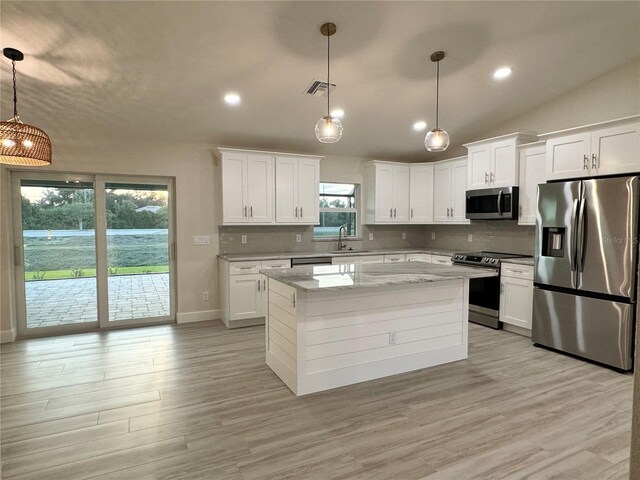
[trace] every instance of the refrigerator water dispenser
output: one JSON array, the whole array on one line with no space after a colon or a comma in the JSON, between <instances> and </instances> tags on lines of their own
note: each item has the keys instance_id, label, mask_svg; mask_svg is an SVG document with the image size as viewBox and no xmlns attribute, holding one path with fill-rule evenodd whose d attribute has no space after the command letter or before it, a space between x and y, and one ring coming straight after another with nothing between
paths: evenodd
<instances>
[{"instance_id":1,"label":"refrigerator water dispenser","mask_svg":"<svg viewBox=\"0 0 640 480\"><path fill-rule=\"evenodd\" d=\"M564 227L543 227L542 246L542 251L540 255L550 257L564 257L565 245L565 238L566 232Z\"/></svg>"}]
</instances>

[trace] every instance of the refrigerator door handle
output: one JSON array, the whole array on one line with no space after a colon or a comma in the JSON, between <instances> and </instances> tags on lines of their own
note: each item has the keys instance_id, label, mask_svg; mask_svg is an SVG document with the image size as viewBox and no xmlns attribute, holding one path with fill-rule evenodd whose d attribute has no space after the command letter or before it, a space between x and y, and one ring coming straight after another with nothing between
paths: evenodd
<instances>
[{"instance_id":1,"label":"refrigerator door handle","mask_svg":"<svg viewBox=\"0 0 640 480\"><path fill-rule=\"evenodd\" d=\"M503 193L501 190L498 194L497 201L498 214L501 216L502 216L502 197Z\"/></svg>"},{"instance_id":2,"label":"refrigerator door handle","mask_svg":"<svg viewBox=\"0 0 640 480\"><path fill-rule=\"evenodd\" d=\"M580 204L579 212L578 216L577 237L577 242L578 246L577 251L577 266L578 272L583 272L584 253L585 231L585 227L584 214L586 202L586 198L583 198Z\"/></svg>"},{"instance_id":3,"label":"refrigerator door handle","mask_svg":"<svg viewBox=\"0 0 640 480\"><path fill-rule=\"evenodd\" d=\"M571 244L571 251L569 252L570 268L572 272L576 272L576 260L577 240L576 236L577 224L577 215L579 204L579 200L575 199L573 202L573 206L571 218L571 225L573 236Z\"/></svg>"}]
</instances>

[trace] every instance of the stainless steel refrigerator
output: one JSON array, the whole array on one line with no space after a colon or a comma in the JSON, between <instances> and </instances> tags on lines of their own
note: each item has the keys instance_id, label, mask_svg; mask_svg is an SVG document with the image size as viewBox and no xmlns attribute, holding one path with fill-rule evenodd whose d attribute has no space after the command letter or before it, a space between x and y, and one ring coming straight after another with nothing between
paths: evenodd
<instances>
[{"instance_id":1,"label":"stainless steel refrigerator","mask_svg":"<svg viewBox=\"0 0 640 480\"><path fill-rule=\"evenodd\" d=\"M534 343L579 356L623 370L630 370L633 366L633 340L635 316L638 233L638 176L580 180L539 185L535 243L535 268L532 337Z\"/></svg>"}]
</instances>

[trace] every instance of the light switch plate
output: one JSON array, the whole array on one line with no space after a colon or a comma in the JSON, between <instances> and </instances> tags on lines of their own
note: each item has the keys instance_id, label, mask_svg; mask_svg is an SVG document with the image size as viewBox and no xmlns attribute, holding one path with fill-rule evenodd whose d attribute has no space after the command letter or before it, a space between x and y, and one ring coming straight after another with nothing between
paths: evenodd
<instances>
[{"instance_id":1,"label":"light switch plate","mask_svg":"<svg viewBox=\"0 0 640 480\"><path fill-rule=\"evenodd\" d=\"M247 236L245 235L241 235L241 242L242 244L246 244L247 242Z\"/></svg>"},{"instance_id":2,"label":"light switch plate","mask_svg":"<svg viewBox=\"0 0 640 480\"><path fill-rule=\"evenodd\" d=\"M202 235L204 236L194 236L193 239L193 245L199 246L210 245L210 236L206 235Z\"/></svg>"},{"instance_id":3,"label":"light switch plate","mask_svg":"<svg viewBox=\"0 0 640 480\"><path fill-rule=\"evenodd\" d=\"M302 238L301 234L296 234L296 241L297 243L301 243L302 239Z\"/></svg>"},{"instance_id":4,"label":"light switch plate","mask_svg":"<svg viewBox=\"0 0 640 480\"><path fill-rule=\"evenodd\" d=\"M373 238L373 233L371 232L370 231L368 237L369 241L372 241L374 237Z\"/></svg>"}]
</instances>

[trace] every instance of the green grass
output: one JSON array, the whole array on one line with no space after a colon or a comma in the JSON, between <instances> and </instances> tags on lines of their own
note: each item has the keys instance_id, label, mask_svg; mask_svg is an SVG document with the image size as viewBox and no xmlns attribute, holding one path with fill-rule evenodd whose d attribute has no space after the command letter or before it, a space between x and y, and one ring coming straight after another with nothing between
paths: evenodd
<instances>
[{"instance_id":1,"label":"green grass","mask_svg":"<svg viewBox=\"0 0 640 480\"><path fill-rule=\"evenodd\" d=\"M96 273L95 268L82 269L84 274L82 277L74 277L72 271L68 269L64 270L40 271L41 272L31 271L25 272L25 281L48 280L74 278L88 278L95 277ZM165 273L169 271L168 265L158 265L154 266L146 266L118 267L112 268L110 275L124 275L150 273ZM40 277L44 272L44 277L40 278Z\"/></svg>"}]
</instances>

